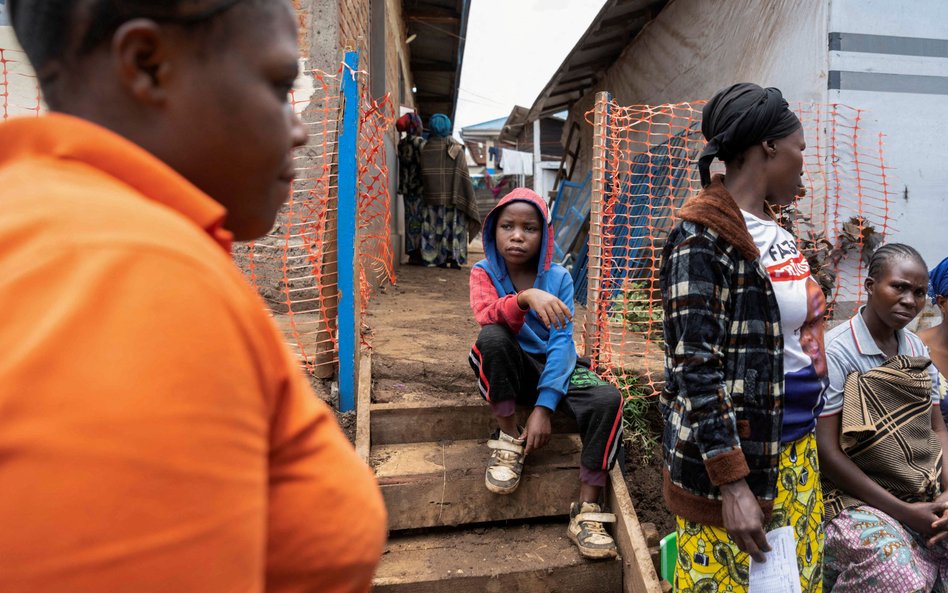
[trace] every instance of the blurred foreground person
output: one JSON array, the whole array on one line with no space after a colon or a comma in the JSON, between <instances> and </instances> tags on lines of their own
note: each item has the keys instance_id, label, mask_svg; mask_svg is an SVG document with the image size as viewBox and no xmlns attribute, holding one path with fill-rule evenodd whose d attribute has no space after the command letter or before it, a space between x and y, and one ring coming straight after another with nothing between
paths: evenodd
<instances>
[{"instance_id":1,"label":"blurred foreground person","mask_svg":"<svg viewBox=\"0 0 948 593\"><path fill-rule=\"evenodd\" d=\"M257 296L230 259L231 241L259 237L269 231L293 179L293 149L305 144L306 132L287 100L299 68L295 16L289 0L13 0L8 3L14 28L36 71L52 115L0 123L0 379L0 591L6 593L68 591L72 593L367 592L384 540L384 509L374 478L341 433L330 409L318 401Z\"/></svg>"}]
</instances>

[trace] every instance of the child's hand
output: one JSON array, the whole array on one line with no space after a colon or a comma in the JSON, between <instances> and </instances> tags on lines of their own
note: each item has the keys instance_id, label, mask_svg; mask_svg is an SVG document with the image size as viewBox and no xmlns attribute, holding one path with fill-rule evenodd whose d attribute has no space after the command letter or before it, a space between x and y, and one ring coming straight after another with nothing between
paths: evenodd
<instances>
[{"instance_id":1,"label":"child's hand","mask_svg":"<svg viewBox=\"0 0 948 593\"><path fill-rule=\"evenodd\" d=\"M517 297L518 304L522 307L526 306L533 310L548 330L552 326L558 329L565 328L568 322L572 320L572 314L569 309L560 299L549 293L539 289L532 288L519 293Z\"/></svg>"},{"instance_id":2,"label":"child's hand","mask_svg":"<svg viewBox=\"0 0 948 593\"><path fill-rule=\"evenodd\" d=\"M526 446L524 454L528 455L532 452L544 446L549 442L551 433L551 417L553 412L547 408L540 406L536 406L533 410L528 418L523 433L518 437L521 439L526 439Z\"/></svg>"}]
</instances>

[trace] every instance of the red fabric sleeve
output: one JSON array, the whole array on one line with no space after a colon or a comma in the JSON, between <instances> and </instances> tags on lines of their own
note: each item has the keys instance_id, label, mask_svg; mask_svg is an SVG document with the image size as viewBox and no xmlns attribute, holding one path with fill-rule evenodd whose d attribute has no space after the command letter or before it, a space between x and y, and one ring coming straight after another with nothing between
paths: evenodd
<instances>
[{"instance_id":1,"label":"red fabric sleeve","mask_svg":"<svg viewBox=\"0 0 948 593\"><path fill-rule=\"evenodd\" d=\"M523 326L528 309L523 309L517 304L517 295L507 295L500 298L487 272L480 268L474 268L471 273L470 280L470 303L476 319L481 326L493 324L499 324L508 328L512 333L517 334Z\"/></svg>"}]
</instances>

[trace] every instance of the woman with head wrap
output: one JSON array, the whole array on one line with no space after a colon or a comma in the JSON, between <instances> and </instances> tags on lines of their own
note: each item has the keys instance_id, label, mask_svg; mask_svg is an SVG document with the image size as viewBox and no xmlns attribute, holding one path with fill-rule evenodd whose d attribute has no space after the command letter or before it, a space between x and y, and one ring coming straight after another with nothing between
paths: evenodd
<instances>
[{"instance_id":1,"label":"woman with head wrap","mask_svg":"<svg viewBox=\"0 0 948 593\"><path fill-rule=\"evenodd\" d=\"M468 171L463 145L450 136L452 127L450 119L442 114L434 114L429 121L430 135L421 153L422 176L425 207L422 214L421 233L421 257L426 265L459 269L467 260L468 243L480 229L480 220L472 183Z\"/></svg>"},{"instance_id":2,"label":"woman with head wrap","mask_svg":"<svg viewBox=\"0 0 948 593\"><path fill-rule=\"evenodd\" d=\"M414 113L402 115L396 122L396 129L403 134L398 145L399 170L398 191L402 196L405 209L405 251L411 265L423 265L421 254L421 235L424 207L423 188L421 174L421 152L425 142L422 136L423 126L420 118Z\"/></svg>"},{"instance_id":3,"label":"woman with head wrap","mask_svg":"<svg viewBox=\"0 0 948 593\"><path fill-rule=\"evenodd\" d=\"M948 423L948 400L945 396L948 392L948 382L945 377L948 373L948 257L929 272L929 296L933 305L939 309L942 317L942 322L938 325L919 332L919 336L929 349L932 361L940 372L941 410L944 417Z\"/></svg>"},{"instance_id":4,"label":"woman with head wrap","mask_svg":"<svg viewBox=\"0 0 948 593\"><path fill-rule=\"evenodd\" d=\"M665 424L663 440L665 501L677 516L678 558L676 577L678 590L747 592L749 556L761 561L769 548L765 532L788 525L793 527L803 592L821 591L821 530L822 508L813 431L822 400L826 368L822 345L825 300L793 236L777 224L769 207L790 205L799 193L805 144L801 125L778 90L742 82L718 92L703 109L702 131L708 142L698 163L704 189L680 209L680 222L665 242L660 278L663 297L666 356L666 385L661 401ZM715 158L724 161L726 175L710 176L710 165Z\"/></svg>"}]
</instances>

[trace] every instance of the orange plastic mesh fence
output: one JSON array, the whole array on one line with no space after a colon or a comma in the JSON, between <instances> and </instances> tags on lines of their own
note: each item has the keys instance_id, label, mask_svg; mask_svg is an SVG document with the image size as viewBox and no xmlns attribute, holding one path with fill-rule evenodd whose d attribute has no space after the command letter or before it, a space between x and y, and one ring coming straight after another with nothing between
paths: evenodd
<instances>
[{"instance_id":1,"label":"orange plastic mesh fence","mask_svg":"<svg viewBox=\"0 0 948 593\"><path fill-rule=\"evenodd\" d=\"M302 75L290 99L308 131L309 143L295 154L297 177L292 185L290 198L280 212L275 227L267 236L252 242L235 244L233 252L235 261L264 300L306 369L326 377L331 374L338 360L336 325L338 299L336 238L338 225L337 190L338 134L342 119L340 95L341 71L331 75L318 70L307 70ZM360 141L357 149L360 259L360 303L363 313L375 286L384 281L394 282L393 255L389 238L390 212L389 176L384 137L391 132L393 119L391 102L388 97L375 101L368 99L367 73L357 72L360 83ZM3 118L41 114L44 108L37 81L23 51L0 47L0 113Z\"/></svg>"},{"instance_id":2,"label":"orange plastic mesh fence","mask_svg":"<svg viewBox=\"0 0 948 593\"><path fill-rule=\"evenodd\" d=\"M275 318L306 368L321 376L327 376L338 361L337 318L338 308L338 252L336 240L338 226L337 167L338 150L337 137L342 120L339 93L341 71L333 75L312 69L304 74L313 81L312 94L304 98L294 93L297 109L309 131L310 141L297 155L297 178L291 189L291 197L281 212L274 230L266 237L245 245L235 247L235 258L272 310ZM362 320L374 287L384 281L394 282L394 257L389 238L390 212L389 177L384 138L392 128L392 105L388 97L373 101L368 97L365 72L355 72L360 84L359 142L357 147L359 272Z\"/></svg>"},{"instance_id":3,"label":"orange plastic mesh fence","mask_svg":"<svg viewBox=\"0 0 948 593\"><path fill-rule=\"evenodd\" d=\"M39 86L30 64L24 52L18 49L9 49L0 47L0 120L5 120L10 117L36 115L40 114L44 108Z\"/></svg>"},{"instance_id":4,"label":"orange plastic mesh fence","mask_svg":"<svg viewBox=\"0 0 948 593\"><path fill-rule=\"evenodd\" d=\"M234 259L266 302L286 337L308 370L315 370L318 365L328 375L337 359L336 321L337 291L337 248L334 240L337 227L337 135L340 122L340 73L332 75L317 70L303 72L300 80L312 82L305 90L295 89L291 99L307 130L310 141L296 153L296 179L292 185L289 199L279 213L275 227L268 235L252 242L234 245Z\"/></svg>"},{"instance_id":5,"label":"orange plastic mesh fence","mask_svg":"<svg viewBox=\"0 0 948 593\"><path fill-rule=\"evenodd\" d=\"M700 131L702 102L649 106L621 106L601 98L586 117L594 126L593 189L588 268L586 351L611 381L621 386L633 383L644 386L645 395L655 394L663 379L662 309L658 273L665 238L676 223L677 209L701 188L696 162L705 143ZM842 105L807 104L794 106L803 123L807 145L804 158L806 196L778 214L780 222L794 231L816 277L823 285L834 318L851 316L863 299L862 286L865 274L864 258L892 229L890 214L889 173L883 159L881 135L864 134L860 128L863 111ZM717 160L714 171L724 172Z\"/></svg>"},{"instance_id":6,"label":"orange plastic mesh fence","mask_svg":"<svg viewBox=\"0 0 948 593\"><path fill-rule=\"evenodd\" d=\"M373 101L364 92L363 107L360 117L360 137L358 151L359 202L358 206L359 226L359 238L360 318L362 326L362 343L367 345L366 309L376 286L383 283L395 284L394 253L390 236L392 220L389 175L385 138L390 136L393 128L394 110L389 96Z\"/></svg>"}]
</instances>

